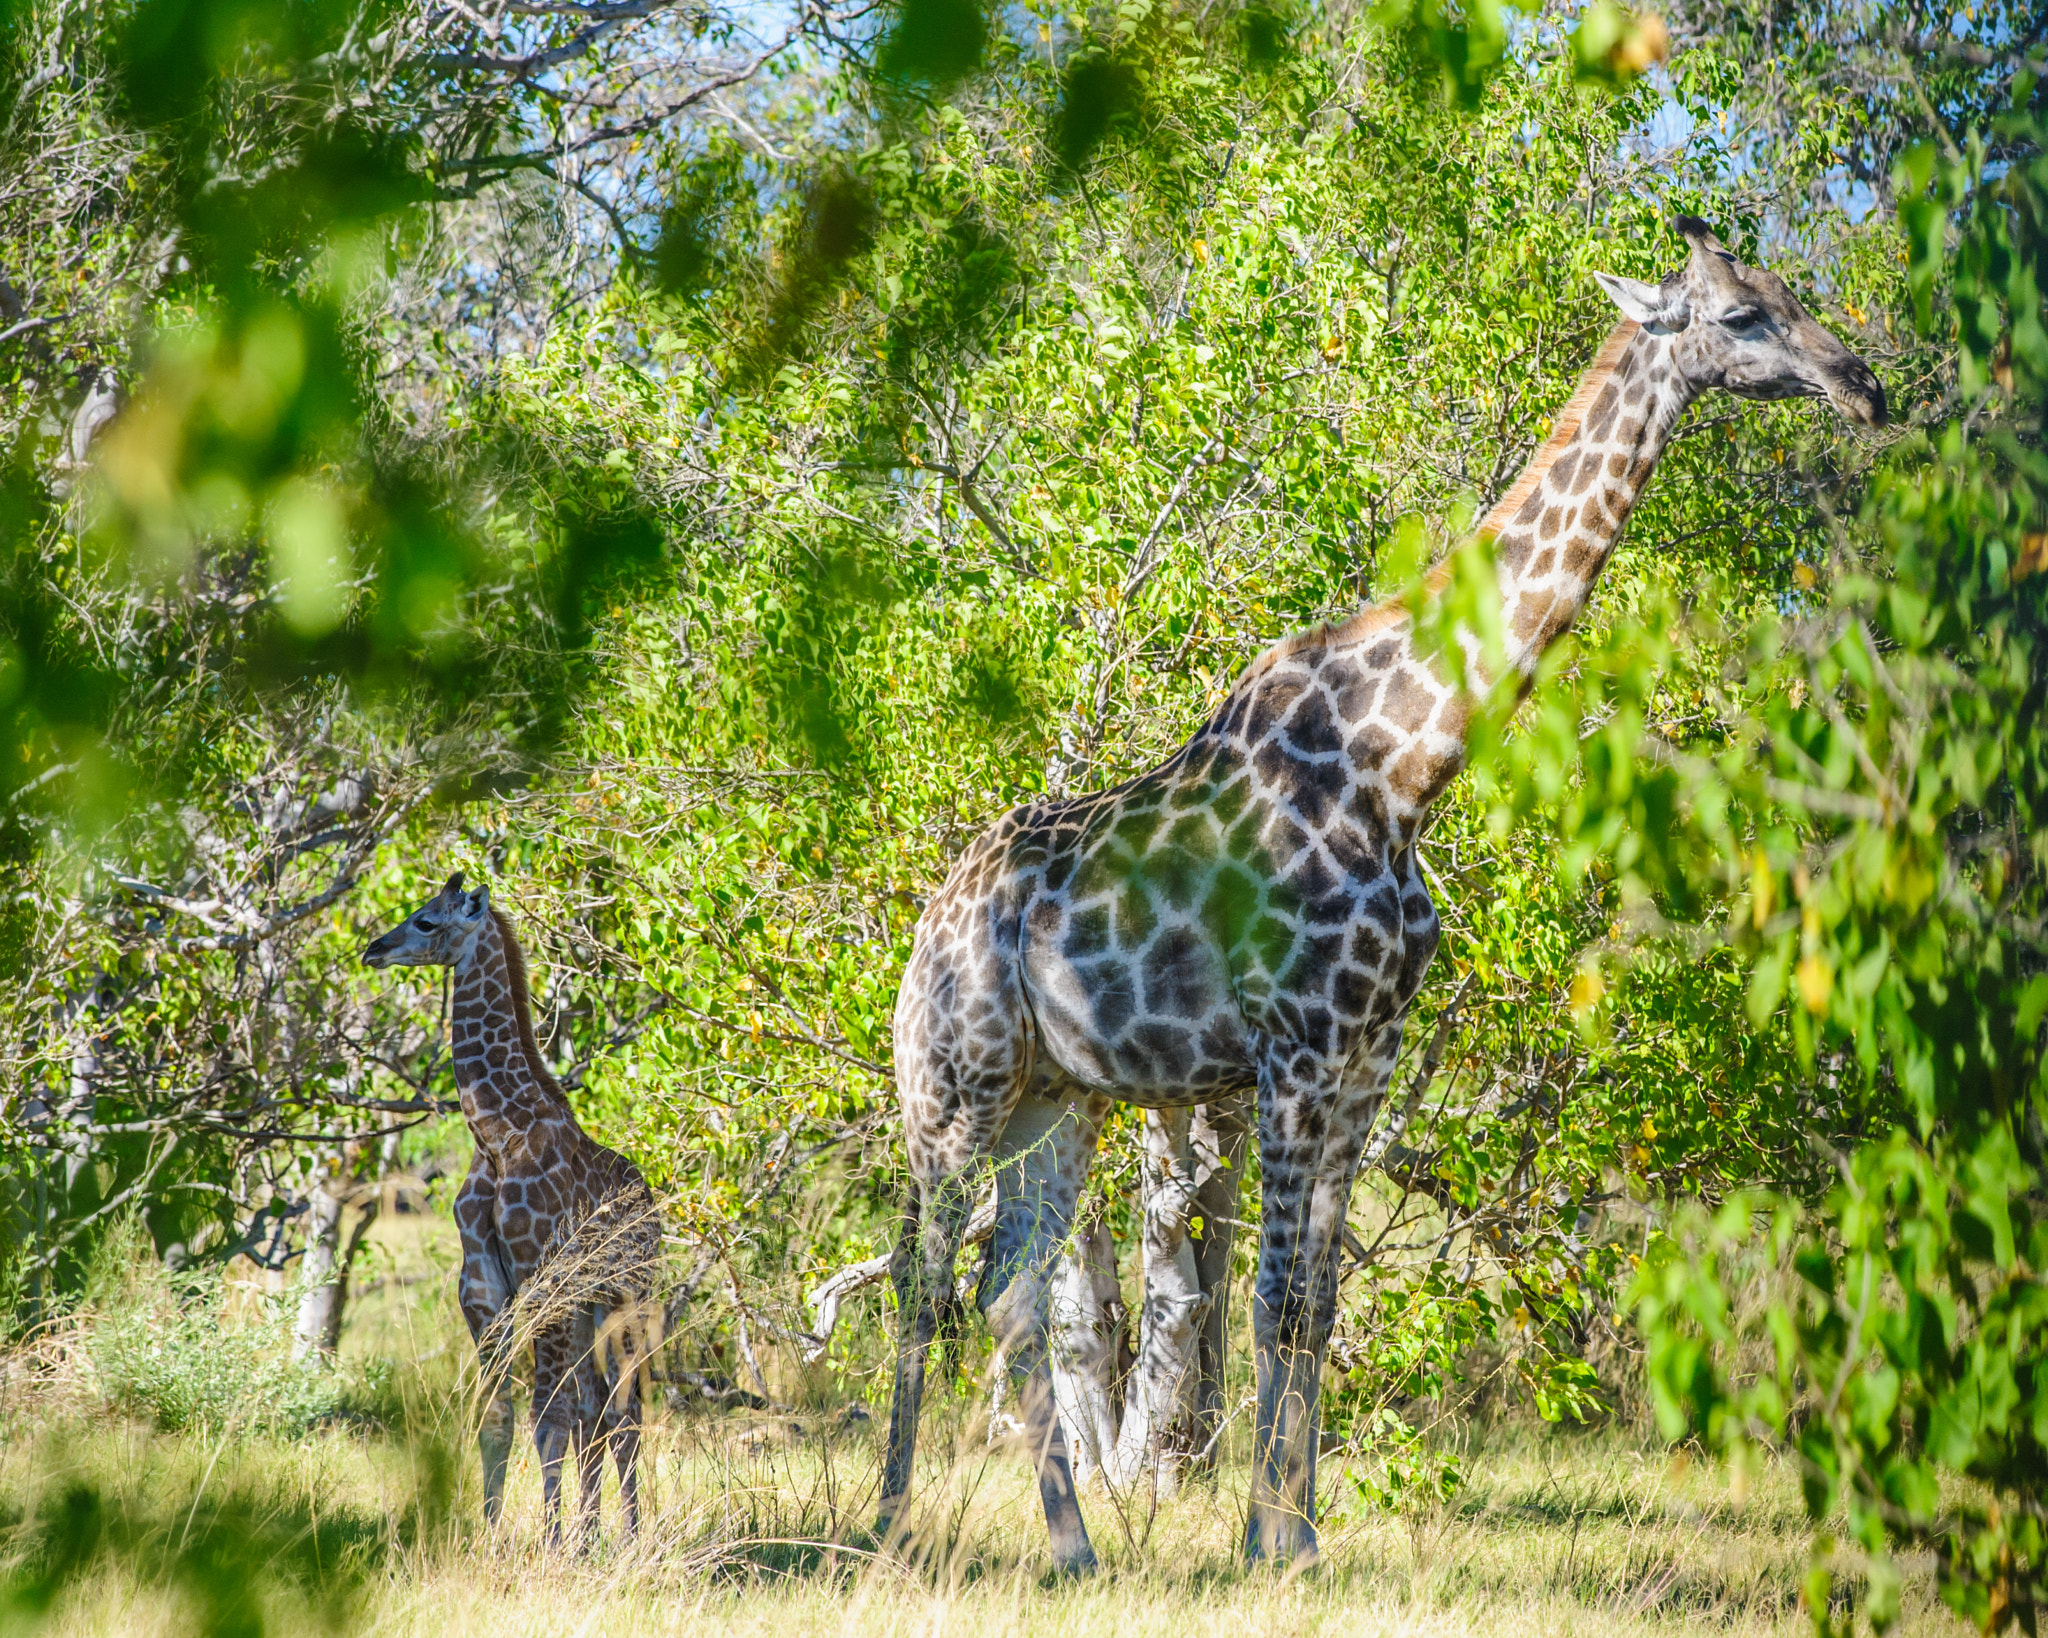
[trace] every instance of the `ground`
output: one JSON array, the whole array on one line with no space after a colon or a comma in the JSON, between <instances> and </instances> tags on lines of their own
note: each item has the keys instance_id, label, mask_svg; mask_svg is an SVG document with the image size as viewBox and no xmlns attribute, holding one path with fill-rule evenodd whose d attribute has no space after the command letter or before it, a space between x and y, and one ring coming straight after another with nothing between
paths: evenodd
<instances>
[{"instance_id":1,"label":"ground","mask_svg":"<svg viewBox=\"0 0 2048 1638\"><path fill-rule=\"evenodd\" d=\"M1553 1634L1711 1631L1731 1635L1810 1631L1799 1597L1809 1541L1793 1475L1768 1466L1744 1482L1616 1429L1565 1432L1509 1421L1457 1434L1465 1486L1452 1501L1390 1512L1361 1501L1338 1463L1329 1464L1323 1563L1304 1574L1246 1573L1235 1558L1245 1507L1241 1462L1156 1509L1095 1494L1084 1499L1104 1571L1086 1584L1052 1577L1032 1479L1021 1459L976 1435L971 1393L940 1406L919 1491L919 1538L910 1556L876 1554L869 1532L879 1463L879 1420L818 1408L775 1416L667 1412L652 1432L646 1469L651 1527L635 1549L618 1543L612 1497L600 1543L583 1557L545 1551L531 1448L513 1469L505 1524L484 1530L458 1375L468 1346L449 1310L446 1243L433 1220L397 1225L355 1306L345 1349L357 1373L379 1358L369 1408L295 1436L206 1427L168 1435L82 1396L9 1389L0 1406L0 1628L71 1633L319 1631L371 1634L713 1633L723 1638L1033 1633L1135 1638L1140 1634ZM1905 1631L1957 1632L1922 1571L1908 1579Z\"/></svg>"}]
</instances>

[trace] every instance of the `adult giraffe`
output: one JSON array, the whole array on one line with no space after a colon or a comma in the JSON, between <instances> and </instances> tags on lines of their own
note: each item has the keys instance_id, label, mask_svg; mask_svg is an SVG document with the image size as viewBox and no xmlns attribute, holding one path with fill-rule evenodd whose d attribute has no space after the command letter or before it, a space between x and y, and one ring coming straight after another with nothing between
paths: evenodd
<instances>
[{"instance_id":1,"label":"adult giraffe","mask_svg":"<svg viewBox=\"0 0 2048 1638\"><path fill-rule=\"evenodd\" d=\"M1048 1265L1063 1239L1110 1100L1168 1108L1254 1090L1263 1177L1260 1260L1253 1309L1257 1398L1247 1555L1291 1561L1313 1554L1319 1375L1335 1308L1337 1236L1400 1043L1402 1020L1438 945L1438 923L1413 852L1427 809L1461 767L1470 702L1416 650L1406 610L1397 603L1282 642L1255 661L1209 722L1162 767L1102 794L1029 804L998 821L970 846L924 912L899 994L893 1039L912 1187L892 1272L899 1296L899 1351L881 1513L886 1532L907 1495L936 1300L949 1286L976 1170L994 1160L999 1214L978 1296L1016 1376L1056 1559L1068 1570L1094 1566L1052 1397L1046 1350ZM1510 666L1523 677L1580 611L1649 475L1689 403L1711 386L1751 399L1822 396L1853 423L1883 425L1885 396L1873 371L1809 316L1777 276L1739 263L1697 218L1677 218L1689 262L1657 284L1596 274L1623 314L1531 463L1480 526L1494 536Z\"/></svg>"}]
</instances>

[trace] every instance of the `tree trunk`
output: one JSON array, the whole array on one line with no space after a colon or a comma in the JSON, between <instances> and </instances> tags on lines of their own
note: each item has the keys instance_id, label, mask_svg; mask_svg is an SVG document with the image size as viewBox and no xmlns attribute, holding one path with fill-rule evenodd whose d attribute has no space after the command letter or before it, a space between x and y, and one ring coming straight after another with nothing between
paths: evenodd
<instances>
[{"instance_id":1,"label":"tree trunk","mask_svg":"<svg viewBox=\"0 0 2048 1638\"><path fill-rule=\"evenodd\" d=\"M93 1133L98 1117L97 1086L100 1074L99 1050L102 1013L109 1001L104 995L105 974L98 974L80 1000L72 1024L73 1045L69 1088L59 1117L70 1130L65 1136L64 1189L67 1207L77 1211L84 1203L81 1186L95 1158L96 1140Z\"/></svg>"},{"instance_id":2,"label":"tree trunk","mask_svg":"<svg viewBox=\"0 0 2048 1638\"><path fill-rule=\"evenodd\" d=\"M1117 1278L1114 1243L1098 1211L1079 1224L1053 1271L1051 1303L1051 1352L1056 1407L1067 1439L1075 1481L1079 1485L1107 1467L1116 1449L1121 1403L1121 1372L1126 1312Z\"/></svg>"},{"instance_id":3,"label":"tree trunk","mask_svg":"<svg viewBox=\"0 0 2048 1638\"><path fill-rule=\"evenodd\" d=\"M294 1331L293 1357L302 1362L331 1354L330 1336L338 1337L341 1313L345 1300L338 1279L342 1227L346 1202L340 1177L324 1178L314 1186L311 1198L301 1274L302 1288Z\"/></svg>"},{"instance_id":4,"label":"tree trunk","mask_svg":"<svg viewBox=\"0 0 2048 1638\"><path fill-rule=\"evenodd\" d=\"M27 1249L55 1244L68 1225L89 1214L101 1201L96 1167L100 1052L105 1017L117 1003L105 972L97 972L66 1006L66 1029L70 1043L69 1073L63 1096L55 1105L33 1083L22 1103L21 1125L30 1136L31 1224L25 1243ZM24 1297L26 1319L32 1325L46 1317L46 1301L64 1285L56 1258L38 1255L29 1257L29 1276Z\"/></svg>"},{"instance_id":5,"label":"tree trunk","mask_svg":"<svg viewBox=\"0 0 2048 1638\"><path fill-rule=\"evenodd\" d=\"M357 1145L350 1144L333 1172L322 1176L314 1188L309 1210L302 1275L303 1287L294 1328L294 1358L300 1361L333 1359L338 1349L353 1261L378 1214L379 1196L366 1193L353 1226L344 1240L342 1229L347 1210L356 1193L350 1182Z\"/></svg>"},{"instance_id":6,"label":"tree trunk","mask_svg":"<svg viewBox=\"0 0 2048 1638\"><path fill-rule=\"evenodd\" d=\"M1223 1416L1223 1373L1234 1224L1248 1126L1247 1109L1239 1102L1146 1112L1141 1170L1141 1199L1144 1291L1138 1355L1111 1476L1122 1487L1150 1479L1157 1495L1172 1495L1193 1459L1212 1460L1214 1436Z\"/></svg>"},{"instance_id":7,"label":"tree trunk","mask_svg":"<svg viewBox=\"0 0 2048 1638\"><path fill-rule=\"evenodd\" d=\"M1224 1381L1234 1240L1239 1215L1243 1170L1252 1123L1251 1099L1242 1097L1196 1107L1192 1114L1190 1135L1194 1156L1195 1209L1201 1220L1200 1232L1192 1235L1199 1283L1207 1300L1199 1334L1199 1366L1186 1445L1198 1467L1214 1466L1219 1435L1226 1415Z\"/></svg>"},{"instance_id":8,"label":"tree trunk","mask_svg":"<svg viewBox=\"0 0 2048 1638\"><path fill-rule=\"evenodd\" d=\"M1147 1110L1144 1117L1140 1179L1143 1296L1137 1356L1109 1475L1116 1487L1127 1488L1149 1478L1157 1495L1171 1495L1178 1487L1182 1453L1173 1449L1176 1424L1190 1423L1199 1369L1199 1334L1208 1299L1201 1286L1192 1231L1197 1215L1190 1109Z\"/></svg>"}]
</instances>

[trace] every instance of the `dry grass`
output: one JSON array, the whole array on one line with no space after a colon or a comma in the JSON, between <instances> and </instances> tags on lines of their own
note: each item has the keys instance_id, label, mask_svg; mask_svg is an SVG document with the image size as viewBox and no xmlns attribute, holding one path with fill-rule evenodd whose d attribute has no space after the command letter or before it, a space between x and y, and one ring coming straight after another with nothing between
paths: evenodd
<instances>
[{"instance_id":1,"label":"dry grass","mask_svg":"<svg viewBox=\"0 0 2048 1638\"><path fill-rule=\"evenodd\" d=\"M1393 1516L1352 1501L1340 1466L1327 1469L1325 1561L1305 1574L1246 1573L1235 1557L1245 1509L1242 1463L1158 1509L1085 1499L1104 1572L1081 1585L1051 1576L1032 1478L1021 1459L978 1438L968 1394L936 1407L913 1540L904 1552L878 1553L870 1534L881 1435L875 1422L800 1412L780 1419L669 1415L652 1428L644 1467L651 1526L635 1548L619 1544L609 1495L606 1535L587 1557L543 1551L537 1468L529 1448L513 1467L505 1524L487 1536L478 1518L476 1466L454 1388L467 1349L438 1280L410 1278L442 1257L432 1227L389 1245L385 1283L359 1304L350 1350L393 1353L404 1362L385 1429L330 1428L296 1441L161 1436L57 1406L0 1425L0 1520L27 1517L30 1529L0 1536L0 1588L30 1532L77 1483L94 1489L133 1539L175 1546L220 1505L252 1539L316 1541L319 1576L250 1570L268 1630L406 1634L714 1633L744 1638L1055 1634L1110 1638L1145 1635L1360 1634L1800 1633L1811 1629L1795 1591L1806 1565L1806 1524L1790 1474L1766 1468L1738 1495L1725 1476L1614 1435L1513 1428L1467 1433L1465 1491L1451 1504ZM103 1556L51 1606L47 1631L64 1634L205 1630L218 1611L175 1573ZM1922 1575L1909 1579L1905 1631L1958 1631Z\"/></svg>"}]
</instances>

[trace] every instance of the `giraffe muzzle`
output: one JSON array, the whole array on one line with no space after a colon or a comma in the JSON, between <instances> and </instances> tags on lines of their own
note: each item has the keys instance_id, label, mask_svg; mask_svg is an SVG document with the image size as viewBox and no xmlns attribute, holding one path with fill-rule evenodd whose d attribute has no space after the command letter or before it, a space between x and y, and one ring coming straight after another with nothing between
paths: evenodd
<instances>
[{"instance_id":1,"label":"giraffe muzzle","mask_svg":"<svg viewBox=\"0 0 2048 1638\"><path fill-rule=\"evenodd\" d=\"M1887 400L1883 387L1873 371L1856 359L1854 369L1844 369L1829 380L1826 391L1829 402L1844 418L1857 425L1873 429L1883 428L1888 422Z\"/></svg>"}]
</instances>

